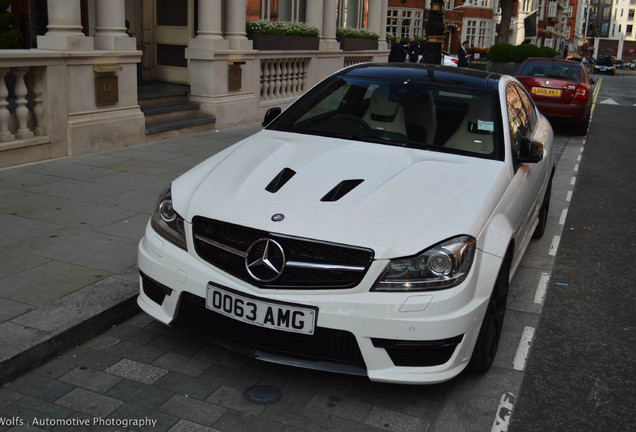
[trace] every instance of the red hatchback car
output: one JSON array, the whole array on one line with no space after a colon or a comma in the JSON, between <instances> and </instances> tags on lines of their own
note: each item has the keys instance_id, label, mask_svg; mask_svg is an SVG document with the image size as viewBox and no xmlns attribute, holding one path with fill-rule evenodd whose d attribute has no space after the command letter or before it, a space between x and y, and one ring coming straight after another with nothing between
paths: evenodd
<instances>
[{"instance_id":1,"label":"red hatchback car","mask_svg":"<svg viewBox=\"0 0 636 432\"><path fill-rule=\"evenodd\" d=\"M589 79L582 63L567 60L540 58L528 58L522 64L515 76L525 87L535 102L540 112L550 119L561 122L574 124L578 133L584 136L587 132L592 104L592 85L594 81Z\"/></svg>"}]
</instances>

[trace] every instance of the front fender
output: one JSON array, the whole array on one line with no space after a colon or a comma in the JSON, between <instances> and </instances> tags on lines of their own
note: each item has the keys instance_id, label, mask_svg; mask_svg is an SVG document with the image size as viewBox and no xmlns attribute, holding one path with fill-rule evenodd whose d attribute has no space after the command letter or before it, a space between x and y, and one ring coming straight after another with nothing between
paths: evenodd
<instances>
[{"instance_id":1,"label":"front fender","mask_svg":"<svg viewBox=\"0 0 636 432\"><path fill-rule=\"evenodd\" d=\"M503 259L514 236L515 230L513 226L508 219L501 214L495 214L489 221L482 233L478 246L483 252L496 256Z\"/></svg>"}]
</instances>

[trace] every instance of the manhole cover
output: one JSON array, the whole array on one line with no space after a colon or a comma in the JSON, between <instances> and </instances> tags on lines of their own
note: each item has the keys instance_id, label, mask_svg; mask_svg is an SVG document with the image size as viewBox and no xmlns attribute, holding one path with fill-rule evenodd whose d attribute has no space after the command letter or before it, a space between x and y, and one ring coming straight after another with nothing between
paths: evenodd
<instances>
[{"instance_id":1,"label":"manhole cover","mask_svg":"<svg viewBox=\"0 0 636 432\"><path fill-rule=\"evenodd\" d=\"M263 404L263 405L275 403L280 400L282 395L281 391L271 386L265 385L258 385L260 386L255 386L248 389L244 392L244 396L247 400L256 404Z\"/></svg>"}]
</instances>

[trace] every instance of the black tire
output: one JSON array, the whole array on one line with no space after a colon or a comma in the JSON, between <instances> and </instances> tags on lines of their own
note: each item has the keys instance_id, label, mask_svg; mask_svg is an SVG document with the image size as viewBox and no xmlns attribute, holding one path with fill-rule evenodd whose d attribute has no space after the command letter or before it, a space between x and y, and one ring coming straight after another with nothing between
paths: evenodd
<instances>
[{"instance_id":1,"label":"black tire","mask_svg":"<svg viewBox=\"0 0 636 432\"><path fill-rule=\"evenodd\" d=\"M588 116L580 123L576 125L576 134L582 136L583 136L587 135L590 117Z\"/></svg>"},{"instance_id":2,"label":"black tire","mask_svg":"<svg viewBox=\"0 0 636 432\"><path fill-rule=\"evenodd\" d=\"M549 209L550 204L552 181L552 177L551 177L545 194L542 202L538 217L539 221L532 236L534 239L538 239L542 237L545 231Z\"/></svg>"},{"instance_id":3,"label":"black tire","mask_svg":"<svg viewBox=\"0 0 636 432\"><path fill-rule=\"evenodd\" d=\"M482 374L488 371L492 365L497 351L502 331L506 307L507 296L508 294L509 259L505 259L499 272L493 292L490 299L470 361L467 367L468 372L476 374Z\"/></svg>"}]
</instances>

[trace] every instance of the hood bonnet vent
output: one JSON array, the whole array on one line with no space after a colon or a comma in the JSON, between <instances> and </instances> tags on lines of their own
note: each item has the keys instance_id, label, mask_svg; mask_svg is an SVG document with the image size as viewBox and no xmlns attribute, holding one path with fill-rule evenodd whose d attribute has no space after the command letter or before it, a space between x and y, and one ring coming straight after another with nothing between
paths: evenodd
<instances>
[{"instance_id":1,"label":"hood bonnet vent","mask_svg":"<svg viewBox=\"0 0 636 432\"><path fill-rule=\"evenodd\" d=\"M355 188L365 180L361 179L353 179L351 180L345 180L341 182L337 185L322 198L321 199L322 202L332 202L337 201L343 197Z\"/></svg>"},{"instance_id":2,"label":"hood bonnet vent","mask_svg":"<svg viewBox=\"0 0 636 432\"><path fill-rule=\"evenodd\" d=\"M296 173L295 171L289 168L284 168L267 186L265 189L269 192L274 193L278 192Z\"/></svg>"}]
</instances>

